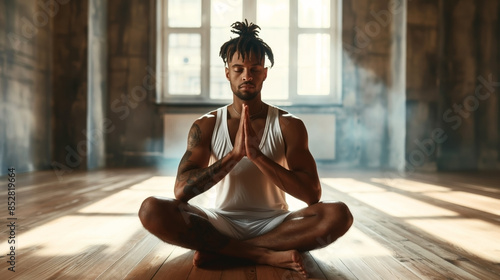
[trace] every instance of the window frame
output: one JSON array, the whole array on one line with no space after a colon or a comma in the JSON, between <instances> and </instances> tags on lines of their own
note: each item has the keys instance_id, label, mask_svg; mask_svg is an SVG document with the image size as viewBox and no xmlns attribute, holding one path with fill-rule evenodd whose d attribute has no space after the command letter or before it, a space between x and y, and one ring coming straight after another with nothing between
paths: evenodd
<instances>
[{"instance_id":1,"label":"window frame","mask_svg":"<svg viewBox=\"0 0 500 280\"><path fill-rule=\"evenodd\" d=\"M231 103L232 99L210 98L211 52L220 50L211 50L210 34L211 30L211 0L201 0L201 27L168 27L168 0L156 0L156 77L156 102L160 104L204 104L209 105ZM288 89L289 93L287 99L275 99L265 98L265 83L263 90L263 100L278 105L288 106L295 105L342 105L342 77L341 73L342 63L341 19L342 1L334 0L330 2L330 28L304 28L298 27L298 0L289 0L290 5L289 26L289 58ZM168 39L170 34L199 34L201 39L200 90L200 95L189 95L169 94L168 89L168 51L162 51L168 48ZM328 34L330 38L330 93L326 95L299 95L297 82L298 76L298 40L300 34ZM243 6L242 17L250 22L256 22L257 14L257 0L242 0ZM271 68L268 75L272 76L274 70ZM228 25L228 36L230 27Z\"/></svg>"}]
</instances>

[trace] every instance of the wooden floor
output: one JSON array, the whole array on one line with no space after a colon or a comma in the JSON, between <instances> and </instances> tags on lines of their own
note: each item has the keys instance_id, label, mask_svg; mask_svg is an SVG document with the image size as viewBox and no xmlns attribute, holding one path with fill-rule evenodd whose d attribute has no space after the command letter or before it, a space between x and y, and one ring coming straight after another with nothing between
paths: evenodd
<instances>
[{"instance_id":1,"label":"wooden floor","mask_svg":"<svg viewBox=\"0 0 500 280\"><path fill-rule=\"evenodd\" d=\"M143 229L137 217L137 211L142 200L151 195L172 196L173 172L148 169L114 169L94 172L73 172L58 180L53 171L17 175L16 189L15 272L8 271L9 236L7 202L7 177L0 177L3 205L0 209L0 217L3 224L0 231L0 279L273 279L300 279L299 275L291 271L261 265L224 263L209 269L192 267L192 251L162 243ZM355 218L355 224L346 235L328 247L305 253L306 265L312 279L500 279L500 174L486 173L442 173L416 174L403 178L394 173L372 172L348 172L321 170L323 193L322 200L342 200L350 206ZM193 202L207 205L214 193L209 193ZM297 209L304 205L291 199L291 208Z\"/></svg>"}]
</instances>

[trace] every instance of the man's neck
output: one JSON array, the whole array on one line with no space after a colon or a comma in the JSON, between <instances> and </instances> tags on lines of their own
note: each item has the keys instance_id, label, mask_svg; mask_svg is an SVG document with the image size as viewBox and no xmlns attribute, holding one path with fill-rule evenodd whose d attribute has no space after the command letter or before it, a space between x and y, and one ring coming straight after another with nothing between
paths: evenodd
<instances>
[{"instance_id":1,"label":"man's neck","mask_svg":"<svg viewBox=\"0 0 500 280\"><path fill-rule=\"evenodd\" d=\"M236 113L240 115L242 111L242 106L243 104L248 106L250 116L251 115L257 114L262 110L265 105L263 101L259 98L257 97L251 100L243 100L236 98L233 99L233 102L231 106L233 107L236 112Z\"/></svg>"}]
</instances>

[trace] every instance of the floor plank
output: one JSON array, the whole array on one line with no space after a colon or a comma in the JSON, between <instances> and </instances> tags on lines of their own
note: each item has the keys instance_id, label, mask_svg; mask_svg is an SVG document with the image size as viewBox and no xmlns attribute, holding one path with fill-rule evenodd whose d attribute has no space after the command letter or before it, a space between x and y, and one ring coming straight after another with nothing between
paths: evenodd
<instances>
[{"instance_id":1,"label":"floor plank","mask_svg":"<svg viewBox=\"0 0 500 280\"><path fill-rule=\"evenodd\" d=\"M207 280L220 280L222 275L222 270L214 270L197 267L193 267L190 274L189 275L188 280L206 279Z\"/></svg>"},{"instance_id":2,"label":"floor plank","mask_svg":"<svg viewBox=\"0 0 500 280\"><path fill-rule=\"evenodd\" d=\"M148 254L153 248L158 247L161 241L155 238L148 238L148 235L139 242L130 250L124 253L122 257L107 268L104 272L99 275L96 279L123 279L131 272L133 268L137 266L141 260L141 259L136 256L143 256Z\"/></svg>"},{"instance_id":3,"label":"floor plank","mask_svg":"<svg viewBox=\"0 0 500 280\"><path fill-rule=\"evenodd\" d=\"M171 255L167 258L165 262L154 276L152 279L158 280L163 279L188 279L189 276L193 268L192 262L194 251L178 247L176 246Z\"/></svg>"},{"instance_id":4,"label":"floor plank","mask_svg":"<svg viewBox=\"0 0 500 280\"><path fill-rule=\"evenodd\" d=\"M221 280L239 280L237 279L246 280L255 280L257 279L256 270L256 266L254 265L246 265L248 266L238 267L234 267L228 268L222 271L222 275Z\"/></svg>"},{"instance_id":5,"label":"floor plank","mask_svg":"<svg viewBox=\"0 0 500 280\"><path fill-rule=\"evenodd\" d=\"M306 252L302 254L302 255L304 263L304 267L307 272L309 280L310 279L321 280L325 280L327 279L320 267L316 261L313 256L311 256L310 252Z\"/></svg>"},{"instance_id":6,"label":"floor plank","mask_svg":"<svg viewBox=\"0 0 500 280\"><path fill-rule=\"evenodd\" d=\"M175 246L165 243L154 237L150 235L144 238L152 239L157 241L157 245L142 258L132 269L123 279L133 279L137 280L148 279L152 279L173 251Z\"/></svg>"}]
</instances>

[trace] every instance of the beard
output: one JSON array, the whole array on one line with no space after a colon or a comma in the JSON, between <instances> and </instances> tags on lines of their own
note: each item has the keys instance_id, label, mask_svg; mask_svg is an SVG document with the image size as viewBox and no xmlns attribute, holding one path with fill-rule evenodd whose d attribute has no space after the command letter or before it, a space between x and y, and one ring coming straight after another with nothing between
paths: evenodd
<instances>
[{"instance_id":1,"label":"beard","mask_svg":"<svg viewBox=\"0 0 500 280\"><path fill-rule=\"evenodd\" d=\"M249 101L254 99L258 94L258 92L250 93L242 93L242 92L238 90L238 91L233 92L238 98L245 101Z\"/></svg>"},{"instance_id":2,"label":"beard","mask_svg":"<svg viewBox=\"0 0 500 280\"><path fill-rule=\"evenodd\" d=\"M257 88L255 84L249 83L242 83L244 84L240 84L237 88L232 90L234 95L235 95L240 99L245 101L249 101L252 100L259 95L260 91ZM254 92L250 92L246 91L244 92L240 90L240 87L245 84L249 84L253 86L254 86L255 91Z\"/></svg>"}]
</instances>

